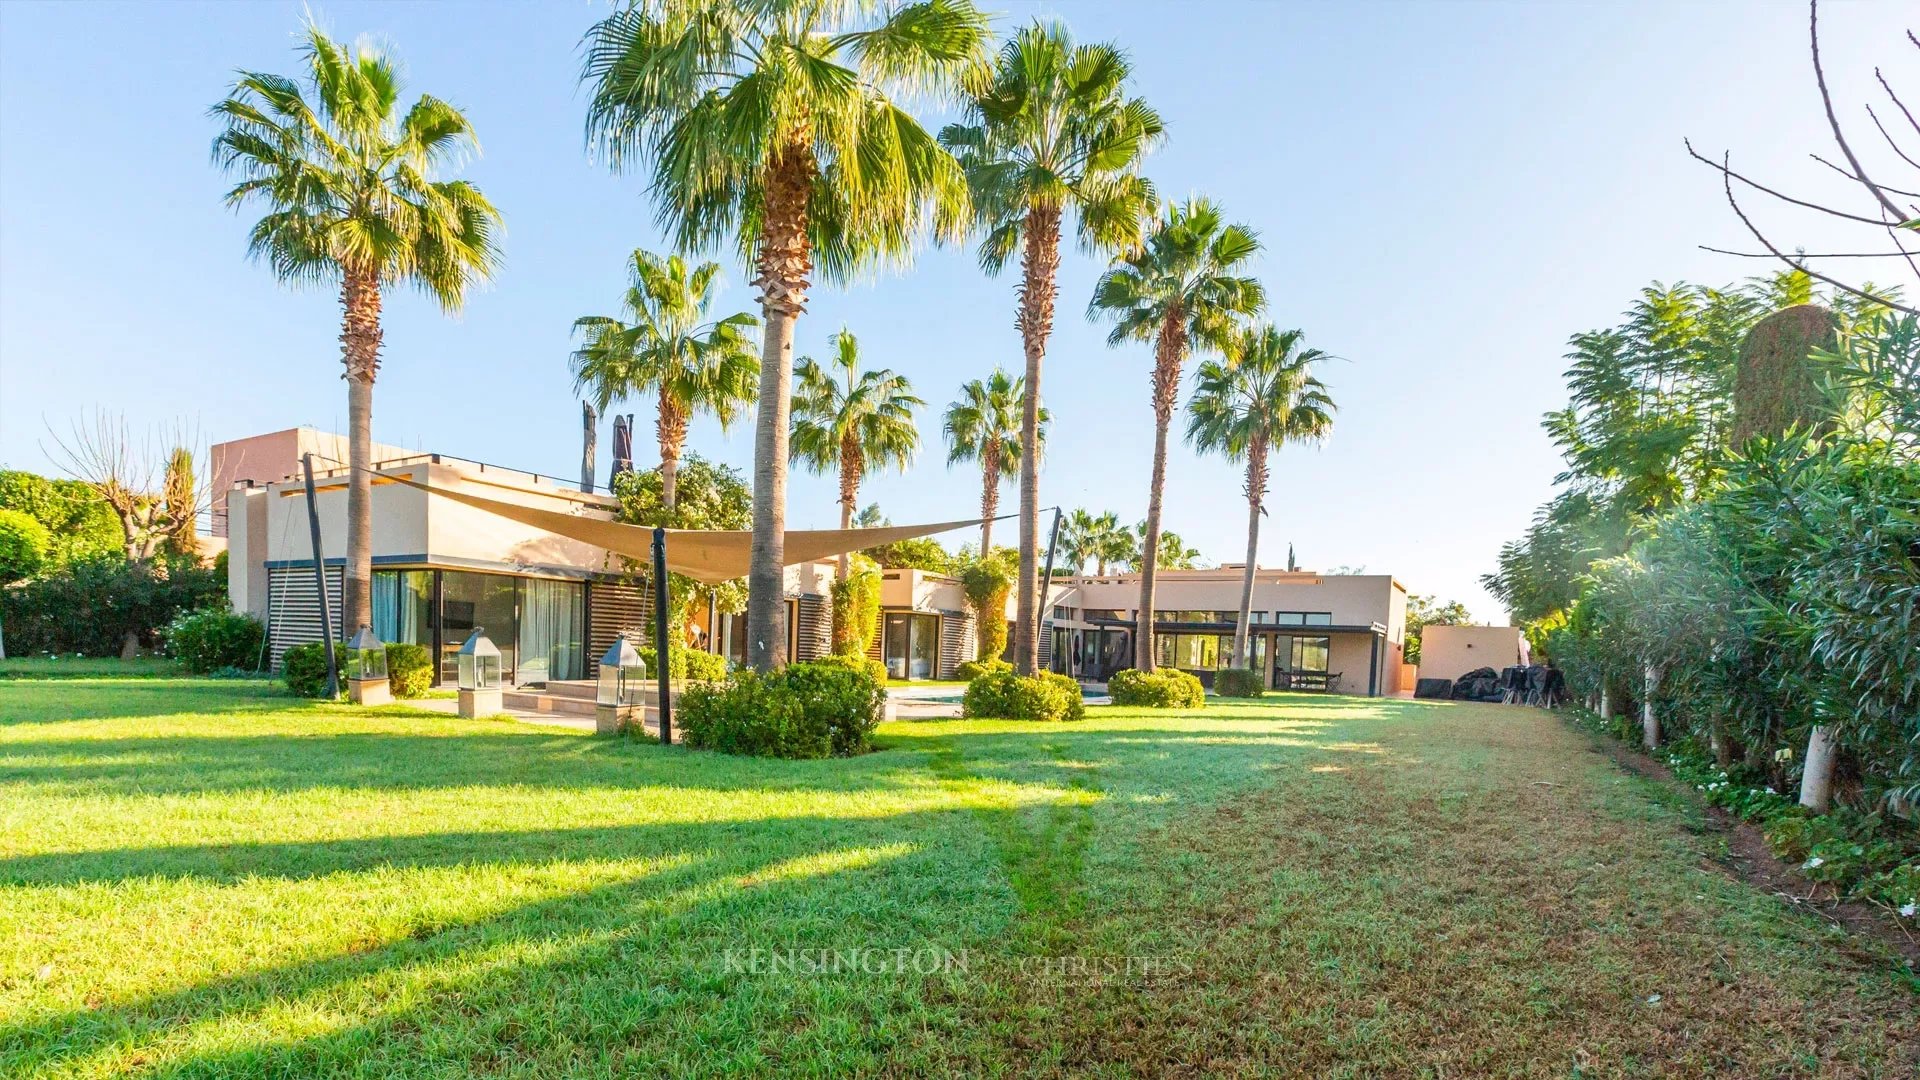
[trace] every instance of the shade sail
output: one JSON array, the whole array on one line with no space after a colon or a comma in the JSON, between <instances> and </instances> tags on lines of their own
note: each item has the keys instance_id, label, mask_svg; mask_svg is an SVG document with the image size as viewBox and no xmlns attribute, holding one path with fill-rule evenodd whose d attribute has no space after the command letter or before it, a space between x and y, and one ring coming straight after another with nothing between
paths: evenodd
<instances>
[{"instance_id":1,"label":"shade sail","mask_svg":"<svg viewBox=\"0 0 1920 1080\"><path fill-rule=\"evenodd\" d=\"M492 499L455 489L431 487L401 476L382 474L390 480L555 534L578 540L644 563L651 559L653 528L603 520ZM668 529L665 560L670 571L710 584L748 575L752 531ZM880 545L980 525L979 518L923 524L840 530L791 530L785 533L785 560L787 565L808 563Z\"/></svg>"}]
</instances>

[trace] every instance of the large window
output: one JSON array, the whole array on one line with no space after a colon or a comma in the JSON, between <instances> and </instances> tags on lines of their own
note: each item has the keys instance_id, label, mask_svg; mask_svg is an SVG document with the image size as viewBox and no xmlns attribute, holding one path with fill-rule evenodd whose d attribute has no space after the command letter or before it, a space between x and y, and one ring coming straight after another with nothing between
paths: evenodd
<instances>
[{"instance_id":1,"label":"large window","mask_svg":"<svg viewBox=\"0 0 1920 1080\"><path fill-rule=\"evenodd\" d=\"M503 672L517 672L518 628L517 579L511 576L451 571L442 571L441 682L452 685L457 679L457 651L476 627L484 628L484 633L501 651Z\"/></svg>"},{"instance_id":2,"label":"large window","mask_svg":"<svg viewBox=\"0 0 1920 1080\"><path fill-rule=\"evenodd\" d=\"M1272 620L1274 624L1285 626L1332 626L1331 612L1319 612L1275 611Z\"/></svg>"},{"instance_id":3,"label":"large window","mask_svg":"<svg viewBox=\"0 0 1920 1080\"><path fill-rule=\"evenodd\" d=\"M1156 662L1157 666L1172 667L1192 671L1213 671L1222 666L1231 659L1232 638L1211 634L1157 634L1155 638Z\"/></svg>"},{"instance_id":4,"label":"large window","mask_svg":"<svg viewBox=\"0 0 1920 1080\"><path fill-rule=\"evenodd\" d=\"M528 578L521 579L518 627L518 665L515 669L515 684L520 685L585 678L585 644L586 638L584 588L579 582Z\"/></svg>"},{"instance_id":5,"label":"large window","mask_svg":"<svg viewBox=\"0 0 1920 1080\"><path fill-rule=\"evenodd\" d=\"M887 613L884 617L883 657L890 679L922 680L934 678L938 660L939 630L939 616L929 614Z\"/></svg>"},{"instance_id":6,"label":"large window","mask_svg":"<svg viewBox=\"0 0 1920 1080\"><path fill-rule=\"evenodd\" d=\"M434 572L429 570L407 570L403 571L375 571L372 584L372 630L382 642L421 645L431 647L433 638L432 596ZM347 629L347 637L357 628Z\"/></svg>"},{"instance_id":7,"label":"large window","mask_svg":"<svg viewBox=\"0 0 1920 1080\"><path fill-rule=\"evenodd\" d=\"M1276 671L1282 672L1327 673L1330 650L1330 638L1326 636L1296 636L1279 636L1274 639Z\"/></svg>"}]
</instances>

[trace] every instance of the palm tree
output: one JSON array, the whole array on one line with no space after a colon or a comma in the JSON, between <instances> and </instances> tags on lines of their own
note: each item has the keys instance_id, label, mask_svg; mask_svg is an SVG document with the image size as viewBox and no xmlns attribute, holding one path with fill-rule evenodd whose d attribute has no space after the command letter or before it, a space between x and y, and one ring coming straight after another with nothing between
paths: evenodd
<instances>
[{"instance_id":1,"label":"palm tree","mask_svg":"<svg viewBox=\"0 0 1920 1080\"><path fill-rule=\"evenodd\" d=\"M977 460L982 469L981 528L981 552L991 552L992 527L997 513L1000 480L1018 476L1023 455L1022 424L1025 398L1025 380L1010 376L998 367L986 380L973 380L962 385L960 398L948 406L943 426L949 446L948 465ZM1040 440L1044 441L1048 413L1043 407L1040 411Z\"/></svg>"},{"instance_id":2,"label":"palm tree","mask_svg":"<svg viewBox=\"0 0 1920 1080\"><path fill-rule=\"evenodd\" d=\"M303 51L304 80L241 70L229 96L209 111L227 125L212 144L215 163L239 180L225 197L231 208L261 201L268 211L250 230L249 255L266 261L280 279L298 285L338 285L343 312L342 353L348 387L349 465L343 616L346 633L371 622L371 395L380 360L382 293L392 285L414 285L450 313L461 310L469 286L490 277L499 265L500 214L478 189L465 181L432 179L440 169L479 151L468 119L446 102L423 94L402 114L398 107L402 87L397 63L366 42L347 49L309 26Z\"/></svg>"},{"instance_id":3,"label":"palm tree","mask_svg":"<svg viewBox=\"0 0 1920 1080\"><path fill-rule=\"evenodd\" d=\"M1070 512L1063 521L1062 550L1070 566L1077 571L1083 570L1086 562L1095 561L1097 576L1105 576L1110 564L1123 564L1132 560L1135 547L1131 531L1120 523L1118 515L1111 511L1096 516L1082 508Z\"/></svg>"},{"instance_id":4,"label":"palm tree","mask_svg":"<svg viewBox=\"0 0 1920 1080\"><path fill-rule=\"evenodd\" d=\"M820 475L838 467L842 529L852 528L860 482L868 469L889 466L908 467L919 446L913 410L925 403L912 393L909 380L888 368L861 372L857 340L844 328L831 339L835 352L830 368L806 357L796 363L792 418L791 455ZM849 556L839 557L839 577L845 580L849 569Z\"/></svg>"},{"instance_id":5,"label":"palm tree","mask_svg":"<svg viewBox=\"0 0 1920 1080\"><path fill-rule=\"evenodd\" d=\"M663 257L638 249L631 256L629 285L623 303L623 318L590 315L576 320L574 329L586 340L571 356L577 392L586 393L602 414L620 399L652 391L657 394L656 430L661 460L662 498L669 511L675 507L677 474L691 415L703 411L714 415L724 431L753 399L760 364L746 332L758 322L746 311L708 322L712 289L721 267L710 261L691 270L679 255Z\"/></svg>"},{"instance_id":6,"label":"palm tree","mask_svg":"<svg viewBox=\"0 0 1920 1080\"><path fill-rule=\"evenodd\" d=\"M1125 96L1130 65L1125 55L1111 44L1076 45L1063 23L1034 23L1005 44L994 69L969 104L966 122L944 128L940 138L963 162L980 223L987 232L978 256L984 269L997 274L1019 250L1022 274L1016 323L1023 338L1026 396L1022 419L1022 443L1028 450L1020 464L1019 554L1015 659L1020 674L1034 673L1039 657L1034 615L1038 601L1038 483L1042 365L1053 322L1061 229L1069 213L1082 250L1105 252L1134 246L1154 200L1151 185L1137 173L1140 160L1162 136L1162 120L1142 100Z\"/></svg>"},{"instance_id":7,"label":"palm tree","mask_svg":"<svg viewBox=\"0 0 1920 1080\"><path fill-rule=\"evenodd\" d=\"M965 174L953 157L892 98L896 90L943 97L987 60L988 22L968 0L930 0L893 6L777 0L747 5L725 0L652 0L627 5L595 25L587 35L583 79L592 86L587 129L617 171L645 157L657 211L682 251L731 246L754 265L764 325L754 455L754 507L748 602L748 658L753 669L768 671L786 660L783 580L786 486L794 330L815 271L838 282L880 263L904 263L927 226L957 240L971 218Z\"/></svg>"},{"instance_id":8,"label":"palm tree","mask_svg":"<svg viewBox=\"0 0 1920 1080\"><path fill-rule=\"evenodd\" d=\"M1302 331L1281 331L1269 325L1249 328L1233 343L1227 364L1209 360L1200 366L1197 391L1189 404L1188 440L1199 450L1220 452L1231 461L1246 461L1245 493L1248 503L1248 537L1239 616L1235 630L1234 667L1247 667L1249 662L1248 640L1260 525L1268 483L1268 454L1290 442L1322 439L1331 429L1335 407L1322 382L1311 373L1315 365L1329 357L1319 349L1301 349Z\"/></svg>"},{"instance_id":9,"label":"palm tree","mask_svg":"<svg viewBox=\"0 0 1920 1080\"><path fill-rule=\"evenodd\" d=\"M1203 555L1198 549L1187 546L1177 533L1170 531L1162 531L1156 561L1156 569L1191 569L1196 568ZM1143 521L1141 531L1143 536L1145 530Z\"/></svg>"},{"instance_id":10,"label":"palm tree","mask_svg":"<svg viewBox=\"0 0 1920 1080\"><path fill-rule=\"evenodd\" d=\"M1182 365L1189 350L1196 347L1223 352L1240 322L1264 308L1264 290L1255 279L1237 273L1260 251L1257 235L1249 226L1226 223L1217 207L1205 198L1196 198L1168 207L1140 248L1122 257L1099 281L1088 309L1089 318L1108 317L1114 322L1108 344L1116 346L1129 341L1151 341L1154 345L1152 396L1156 427L1148 512L1143 534L1136 667L1152 671L1154 657L1152 623L1168 432L1177 397Z\"/></svg>"}]
</instances>

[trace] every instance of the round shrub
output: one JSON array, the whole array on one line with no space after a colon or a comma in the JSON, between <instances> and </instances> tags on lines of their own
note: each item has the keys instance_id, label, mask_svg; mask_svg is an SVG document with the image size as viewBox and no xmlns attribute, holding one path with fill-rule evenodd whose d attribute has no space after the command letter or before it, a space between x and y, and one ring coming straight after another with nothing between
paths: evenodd
<instances>
[{"instance_id":1,"label":"round shrub","mask_svg":"<svg viewBox=\"0 0 1920 1080\"><path fill-rule=\"evenodd\" d=\"M830 653L808 663L830 666L863 673L874 681L876 685L883 687L888 684L888 675L884 663L864 655L858 656L835 653Z\"/></svg>"},{"instance_id":2,"label":"round shrub","mask_svg":"<svg viewBox=\"0 0 1920 1080\"><path fill-rule=\"evenodd\" d=\"M1107 684L1113 704L1131 707L1173 708L1200 708L1204 703L1204 688L1196 677L1186 672L1170 668L1148 673L1134 669L1125 669L1115 673Z\"/></svg>"},{"instance_id":3,"label":"round shrub","mask_svg":"<svg viewBox=\"0 0 1920 1080\"><path fill-rule=\"evenodd\" d=\"M324 696L327 682L327 668L324 642L312 642L291 647L283 654L281 663L284 679L290 691L299 696L316 698ZM336 659L345 646L342 642L336 646Z\"/></svg>"},{"instance_id":4,"label":"round shrub","mask_svg":"<svg viewBox=\"0 0 1920 1080\"><path fill-rule=\"evenodd\" d=\"M433 674L430 652L425 646L403 643L388 643L385 647L390 687L393 696L400 699L418 698L424 695L430 687Z\"/></svg>"},{"instance_id":5,"label":"round shrub","mask_svg":"<svg viewBox=\"0 0 1920 1080\"><path fill-rule=\"evenodd\" d=\"M1215 676L1214 691L1222 697L1245 698L1257 698L1262 696L1264 692L1263 680L1260 672L1249 668L1226 668L1218 671Z\"/></svg>"},{"instance_id":6,"label":"round shrub","mask_svg":"<svg viewBox=\"0 0 1920 1080\"><path fill-rule=\"evenodd\" d=\"M165 654L177 660L191 674L204 675L226 668L255 669L260 662L265 633L264 625L251 615L227 610L206 609L177 615L161 632Z\"/></svg>"},{"instance_id":7,"label":"round shrub","mask_svg":"<svg viewBox=\"0 0 1920 1080\"><path fill-rule=\"evenodd\" d=\"M971 681L963 697L963 715L970 718L995 718L1053 722L1084 718L1084 704L1079 685L1067 676L1050 673L1022 677L1009 670L988 672Z\"/></svg>"},{"instance_id":8,"label":"round shrub","mask_svg":"<svg viewBox=\"0 0 1920 1080\"><path fill-rule=\"evenodd\" d=\"M995 658L984 660L977 660L964 662L957 666L955 674L958 679L971 682L983 675L1005 671L1009 672L1013 670L1013 665L1007 661Z\"/></svg>"},{"instance_id":9,"label":"round shrub","mask_svg":"<svg viewBox=\"0 0 1920 1080\"><path fill-rule=\"evenodd\" d=\"M672 680L713 681L724 679L726 675L726 663L724 657L703 651L691 649L676 643L669 651L669 675ZM656 651L651 645L637 647L637 651L646 667L649 677L656 677L658 673Z\"/></svg>"},{"instance_id":10,"label":"round shrub","mask_svg":"<svg viewBox=\"0 0 1920 1080\"><path fill-rule=\"evenodd\" d=\"M53 543L51 533L40 521L22 511L0 508L0 586L33 576L48 562Z\"/></svg>"},{"instance_id":11,"label":"round shrub","mask_svg":"<svg viewBox=\"0 0 1920 1080\"><path fill-rule=\"evenodd\" d=\"M687 745L734 754L802 759L855 754L868 750L872 731L880 719L885 693L866 672L837 663L797 663L768 675L740 671L724 682L692 685L681 697L677 709Z\"/></svg>"}]
</instances>

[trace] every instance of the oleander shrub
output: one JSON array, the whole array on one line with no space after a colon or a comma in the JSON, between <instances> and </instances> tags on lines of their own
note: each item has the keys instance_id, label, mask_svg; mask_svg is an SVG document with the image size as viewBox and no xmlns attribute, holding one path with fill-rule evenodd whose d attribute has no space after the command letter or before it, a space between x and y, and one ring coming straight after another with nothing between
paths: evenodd
<instances>
[{"instance_id":1,"label":"oleander shrub","mask_svg":"<svg viewBox=\"0 0 1920 1080\"><path fill-rule=\"evenodd\" d=\"M422 645L403 643L388 643L385 647L391 693L398 699L421 698L430 687L433 673L430 651Z\"/></svg>"},{"instance_id":2,"label":"oleander shrub","mask_svg":"<svg viewBox=\"0 0 1920 1080\"><path fill-rule=\"evenodd\" d=\"M1214 687L1215 692L1222 697L1245 698L1257 698L1262 696L1265 690L1260 672L1249 668L1226 668L1218 671L1215 676Z\"/></svg>"},{"instance_id":3,"label":"oleander shrub","mask_svg":"<svg viewBox=\"0 0 1920 1080\"><path fill-rule=\"evenodd\" d=\"M831 666L862 673L872 680L878 686L885 687L888 683L888 674L884 663L864 655L857 656L837 653L829 653L806 663Z\"/></svg>"},{"instance_id":4,"label":"oleander shrub","mask_svg":"<svg viewBox=\"0 0 1920 1080\"><path fill-rule=\"evenodd\" d=\"M299 696L316 698L324 696L328 675L324 642L311 642L288 648L282 656L281 665L284 679L289 690ZM336 662L347 646L343 642L336 645Z\"/></svg>"},{"instance_id":5,"label":"oleander shrub","mask_svg":"<svg viewBox=\"0 0 1920 1080\"><path fill-rule=\"evenodd\" d=\"M227 668L254 670L260 664L265 636L264 624L250 615L227 610L205 609L178 614L161 632L165 654L178 661L190 674L205 675Z\"/></svg>"},{"instance_id":6,"label":"oleander shrub","mask_svg":"<svg viewBox=\"0 0 1920 1080\"><path fill-rule=\"evenodd\" d=\"M963 715L970 718L994 718L1053 722L1077 720L1084 717L1085 707L1079 685L1070 678L1050 672L1021 677L1009 669L989 672L971 680L963 697Z\"/></svg>"},{"instance_id":7,"label":"oleander shrub","mask_svg":"<svg viewBox=\"0 0 1920 1080\"><path fill-rule=\"evenodd\" d=\"M1114 705L1133 707L1172 708L1200 708L1204 703L1205 691L1198 678L1184 671L1169 668L1150 672L1128 669L1116 672L1107 684Z\"/></svg>"},{"instance_id":8,"label":"oleander shrub","mask_svg":"<svg viewBox=\"0 0 1920 1080\"><path fill-rule=\"evenodd\" d=\"M958 665L955 672L956 678L969 683L983 675L999 672L1010 672L1015 668L1011 663L996 657L991 659L967 661Z\"/></svg>"},{"instance_id":9,"label":"oleander shrub","mask_svg":"<svg viewBox=\"0 0 1920 1080\"><path fill-rule=\"evenodd\" d=\"M736 672L724 682L694 684L681 696L677 709L687 745L732 754L799 759L858 754L869 749L872 732L880 719L886 693L867 673L837 663L795 663L774 673Z\"/></svg>"}]
</instances>

